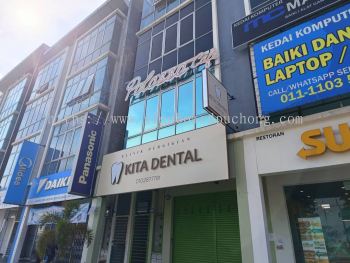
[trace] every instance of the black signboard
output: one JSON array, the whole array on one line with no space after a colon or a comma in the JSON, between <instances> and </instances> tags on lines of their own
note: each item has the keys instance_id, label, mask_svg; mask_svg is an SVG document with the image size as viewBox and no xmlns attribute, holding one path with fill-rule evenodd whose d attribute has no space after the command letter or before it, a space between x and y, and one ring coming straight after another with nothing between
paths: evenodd
<instances>
[{"instance_id":1,"label":"black signboard","mask_svg":"<svg viewBox=\"0 0 350 263\"><path fill-rule=\"evenodd\" d=\"M286 25L296 21L304 17L335 4L341 2L348 2L343 0L278 0L256 11L242 19L233 23L232 27L233 45L234 48L238 47L253 41Z\"/></svg>"}]
</instances>

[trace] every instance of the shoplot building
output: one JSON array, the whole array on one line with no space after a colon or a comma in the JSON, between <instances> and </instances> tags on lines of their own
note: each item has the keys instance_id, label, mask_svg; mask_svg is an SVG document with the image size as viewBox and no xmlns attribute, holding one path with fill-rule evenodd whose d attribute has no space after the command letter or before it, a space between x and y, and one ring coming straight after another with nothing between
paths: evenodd
<instances>
[{"instance_id":1,"label":"shoplot building","mask_svg":"<svg viewBox=\"0 0 350 263\"><path fill-rule=\"evenodd\" d=\"M243 1L236 3L220 0L146 1L109 1L90 16L52 47L43 47L32 54L38 58L32 64L31 56L1 81L3 118L15 113L12 125L3 133L7 135L3 161L0 248L8 262L16 262L31 257L39 234L38 217L48 211L60 211L63 201L79 198L81 219L77 222L93 230L95 238L88 248L81 239L74 242L74 250L67 254L67 262L330 262L349 262L349 152L350 148L349 97L349 60L348 55L350 7L343 1ZM223 116L271 116L269 120L251 123L217 123L212 114ZM126 127L87 120L108 119L110 115L129 115ZM284 116L306 115L300 125L272 124ZM11 89L25 93L22 100L13 102ZM19 83L30 73L30 82ZM30 184L28 195L22 193ZM92 186L96 168L96 185Z\"/></svg>"}]
</instances>

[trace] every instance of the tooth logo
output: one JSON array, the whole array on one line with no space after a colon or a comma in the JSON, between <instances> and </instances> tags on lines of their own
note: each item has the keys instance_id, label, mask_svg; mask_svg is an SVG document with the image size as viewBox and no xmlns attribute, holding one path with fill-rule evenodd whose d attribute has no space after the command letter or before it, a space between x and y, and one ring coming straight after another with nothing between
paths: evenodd
<instances>
[{"instance_id":1,"label":"tooth logo","mask_svg":"<svg viewBox=\"0 0 350 263\"><path fill-rule=\"evenodd\" d=\"M123 168L123 162L117 162L113 164L111 168L111 184L114 185L119 183L121 176Z\"/></svg>"},{"instance_id":2,"label":"tooth logo","mask_svg":"<svg viewBox=\"0 0 350 263\"><path fill-rule=\"evenodd\" d=\"M40 180L38 186L37 193L39 193L43 188L48 180L48 178L47 178Z\"/></svg>"}]
</instances>

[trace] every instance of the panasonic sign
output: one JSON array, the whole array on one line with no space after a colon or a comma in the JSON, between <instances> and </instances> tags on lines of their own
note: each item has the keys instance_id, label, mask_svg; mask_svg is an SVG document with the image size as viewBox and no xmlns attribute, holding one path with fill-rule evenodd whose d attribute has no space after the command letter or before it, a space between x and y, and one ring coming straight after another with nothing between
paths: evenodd
<instances>
[{"instance_id":1,"label":"panasonic sign","mask_svg":"<svg viewBox=\"0 0 350 263\"><path fill-rule=\"evenodd\" d=\"M69 193L82 196L90 196L92 192L92 188L94 183L94 178L98 159L98 155L101 137L102 128L103 122L100 118L90 113L88 113L85 126L81 141L81 147L78 155L74 173L73 172L73 177L69 186Z\"/></svg>"}]
</instances>

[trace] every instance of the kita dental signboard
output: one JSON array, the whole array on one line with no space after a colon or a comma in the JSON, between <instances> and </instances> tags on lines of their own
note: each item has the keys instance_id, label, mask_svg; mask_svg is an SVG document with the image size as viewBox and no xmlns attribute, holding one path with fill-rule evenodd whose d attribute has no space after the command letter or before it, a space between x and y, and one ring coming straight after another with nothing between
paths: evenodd
<instances>
[{"instance_id":1,"label":"kita dental signboard","mask_svg":"<svg viewBox=\"0 0 350 263\"><path fill-rule=\"evenodd\" d=\"M68 171L61 172L33 179L31 188L30 189L27 200L27 205L31 205L36 204L54 202L67 200L79 198L77 196L68 194L68 187L70 183L72 173L69 169Z\"/></svg>"},{"instance_id":2,"label":"kita dental signboard","mask_svg":"<svg viewBox=\"0 0 350 263\"><path fill-rule=\"evenodd\" d=\"M211 126L139 146L110 154L104 156L101 171L97 183L96 195L99 196L162 188L183 185L223 180L229 179L228 170L226 135L225 127L220 124Z\"/></svg>"},{"instance_id":3,"label":"kita dental signboard","mask_svg":"<svg viewBox=\"0 0 350 263\"><path fill-rule=\"evenodd\" d=\"M28 188L28 183L30 179L37 155L40 148L38 144L28 141L24 141L21 147L21 149L17 159L16 165L13 172L10 183L7 190L6 195L4 199L4 203L18 205L24 205L27 196Z\"/></svg>"},{"instance_id":4,"label":"kita dental signboard","mask_svg":"<svg viewBox=\"0 0 350 263\"><path fill-rule=\"evenodd\" d=\"M343 0L278 0L253 12L249 15L237 21L232 25L233 47L235 48L251 42L263 36L276 31L281 28L299 20L303 18L311 15L316 12L341 2Z\"/></svg>"},{"instance_id":5,"label":"kita dental signboard","mask_svg":"<svg viewBox=\"0 0 350 263\"><path fill-rule=\"evenodd\" d=\"M254 47L254 52L258 87L261 106L261 114L266 115L284 110L298 107L337 96L350 93L350 3L323 15L318 17L257 44Z\"/></svg>"},{"instance_id":6,"label":"kita dental signboard","mask_svg":"<svg viewBox=\"0 0 350 263\"><path fill-rule=\"evenodd\" d=\"M84 131L82 138L80 150L78 156L76 165L74 173L68 192L72 194L84 196L90 196L92 193L92 188L94 184L94 178L96 170L97 163L103 123L98 117L90 113L89 112L87 119Z\"/></svg>"}]
</instances>

